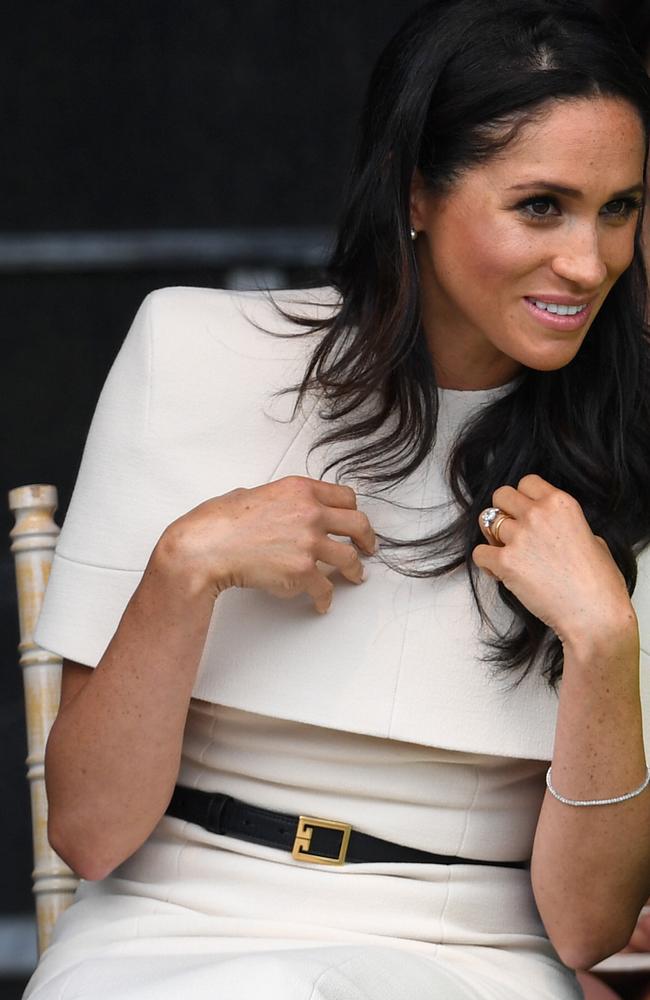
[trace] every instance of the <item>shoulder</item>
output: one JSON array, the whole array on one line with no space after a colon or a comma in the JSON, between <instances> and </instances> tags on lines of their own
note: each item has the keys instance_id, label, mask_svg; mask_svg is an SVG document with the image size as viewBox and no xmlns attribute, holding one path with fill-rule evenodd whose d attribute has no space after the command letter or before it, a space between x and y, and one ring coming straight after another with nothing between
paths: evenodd
<instances>
[{"instance_id":1,"label":"shoulder","mask_svg":"<svg viewBox=\"0 0 650 1000\"><path fill-rule=\"evenodd\" d=\"M253 357L289 356L306 338L298 336L304 329L290 318L306 317L312 319L325 319L334 314L340 303L337 291L329 286L307 289L245 291L179 286L155 290L146 297L141 307L143 318L156 347L169 350L190 345L196 350L226 349ZM274 338L272 334L280 334L281 338Z\"/></svg>"},{"instance_id":2,"label":"shoulder","mask_svg":"<svg viewBox=\"0 0 650 1000\"><path fill-rule=\"evenodd\" d=\"M174 421L186 427L225 416L249 413L257 409L275 393L302 381L308 358L316 347L318 335L290 318L302 317L323 320L337 312L338 295L333 288L297 289L268 292L182 287L171 287L153 291L143 302L133 328L145 331L149 348L138 351L141 357L147 356L147 385L150 419L166 432ZM270 410L286 418L292 402L287 397L284 403L269 403ZM139 371L146 371L142 362Z\"/></svg>"}]
</instances>

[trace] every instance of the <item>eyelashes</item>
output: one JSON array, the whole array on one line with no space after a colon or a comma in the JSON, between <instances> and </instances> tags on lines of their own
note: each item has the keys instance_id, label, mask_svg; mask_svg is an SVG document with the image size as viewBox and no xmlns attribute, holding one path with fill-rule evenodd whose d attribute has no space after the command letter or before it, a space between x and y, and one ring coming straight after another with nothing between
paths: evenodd
<instances>
[{"instance_id":1,"label":"eyelashes","mask_svg":"<svg viewBox=\"0 0 650 1000\"><path fill-rule=\"evenodd\" d=\"M531 196L519 202L515 207L526 219L535 223L544 223L559 217L561 213L557 199L548 195L541 194ZM602 211L604 217L617 221L625 221L642 208L643 200L640 196L628 196L617 199L613 199L605 205L604 210L614 205L617 210L611 211Z\"/></svg>"}]
</instances>

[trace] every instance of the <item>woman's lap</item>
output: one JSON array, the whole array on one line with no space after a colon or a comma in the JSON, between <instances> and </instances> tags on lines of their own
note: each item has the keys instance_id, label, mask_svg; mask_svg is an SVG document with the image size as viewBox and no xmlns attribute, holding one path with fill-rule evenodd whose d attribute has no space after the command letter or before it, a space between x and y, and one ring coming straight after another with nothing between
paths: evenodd
<instances>
[{"instance_id":1,"label":"woman's lap","mask_svg":"<svg viewBox=\"0 0 650 1000\"><path fill-rule=\"evenodd\" d=\"M218 955L121 956L113 955L82 962L29 994L29 1000L169 1000L187 996L198 1000L262 1000L434 1000L515 1000L508 987L501 988L486 983L473 987L437 961L393 948L375 946L329 945Z\"/></svg>"}]
</instances>

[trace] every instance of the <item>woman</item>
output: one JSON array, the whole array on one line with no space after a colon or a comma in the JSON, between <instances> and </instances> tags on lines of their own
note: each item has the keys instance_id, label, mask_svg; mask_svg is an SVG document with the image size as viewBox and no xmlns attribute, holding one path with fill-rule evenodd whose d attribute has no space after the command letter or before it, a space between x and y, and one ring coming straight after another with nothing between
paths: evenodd
<instances>
[{"instance_id":1,"label":"woman","mask_svg":"<svg viewBox=\"0 0 650 1000\"><path fill-rule=\"evenodd\" d=\"M355 168L332 266L332 288L267 296L172 288L147 297L101 392L35 640L65 657L62 705L46 751L50 839L85 880L26 991L29 1000L239 996L296 998L567 1000L582 995L575 973L625 945L650 888L647 834L650 811L639 676L648 720L647 654L650 637L648 410L648 346L643 326L645 280L638 245L650 102L645 74L619 34L579 3L452 0L428 5L406 23L379 60L369 91Z\"/></svg>"}]
</instances>

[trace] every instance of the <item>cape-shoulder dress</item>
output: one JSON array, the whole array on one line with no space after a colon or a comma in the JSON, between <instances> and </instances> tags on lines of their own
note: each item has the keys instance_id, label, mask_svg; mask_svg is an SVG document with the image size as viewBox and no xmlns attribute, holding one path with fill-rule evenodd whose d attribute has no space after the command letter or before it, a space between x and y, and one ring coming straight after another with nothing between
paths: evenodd
<instances>
[{"instance_id":1,"label":"cape-shoulder dress","mask_svg":"<svg viewBox=\"0 0 650 1000\"><path fill-rule=\"evenodd\" d=\"M26 989L25 1000L231 1000L521 1000L576 1000L583 995L573 971L562 964L546 933L533 896L529 869L499 866L502 861L529 861L553 746L558 696L535 669L518 686L484 662L486 627L477 613L465 566L437 579L400 575L380 551L365 559L367 580L355 586L333 571L334 595L330 613L318 616L306 594L286 601L254 589L228 589L216 600L188 712L178 782L280 812L338 820L363 833L438 854L484 860L484 864L357 862L334 866L296 859L286 850L213 832L165 814L140 848L102 881L82 881ZM150 294L140 308L102 388L58 546L35 639L39 645L71 660L97 667L164 527L206 499L292 475L319 477L332 446L309 449L329 429L318 397L308 393L293 416L296 394L277 391L300 382L315 340L281 315L265 293L170 287ZM440 389L436 443L427 460L402 482L380 490L347 476L377 533L411 539L430 533L454 517L445 464L455 437L479 411L513 390L519 379L502 387L473 391ZM650 572L642 554L634 600L642 633L642 694L646 720L650 719ZM338 304L332 288L276 293L287 311L324 317ZM505 628L511 620L492 579L480 574L481 597L494 622ZM322 478L336 482L334 468Z\"/></svg>"}]
</instances>

